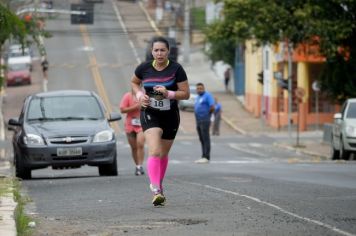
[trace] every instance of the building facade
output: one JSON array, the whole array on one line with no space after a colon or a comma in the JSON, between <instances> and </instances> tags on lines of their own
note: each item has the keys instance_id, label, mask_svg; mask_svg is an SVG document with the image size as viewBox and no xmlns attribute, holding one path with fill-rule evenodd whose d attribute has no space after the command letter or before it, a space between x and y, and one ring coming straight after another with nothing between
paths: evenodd
<instances>
[{"instance_id":1,"label":"building facade","mask_svg":"<svg viewBox=\"0 0 356 236\"><path fill-rule=\"evenodd\" d=\"M247 42L244 47L245 91L244 104L247 110L254 114L255 117L260 117L264 120L266 124L276 128L283 128L289 125L296 127L301 131L318 128L324 123L329 123L333 121L333 114L338 110L338 106L331 104L318 88L317 80L322 70L325 59L318 54L318 49L312 46L305 45L301 45L293 50L291 56L291 73L289 73L288 58L288 49L286 44L282 43L273 46L255 47L253 42ZM291 74L291 91L289 94L288 85L288 75ZM277 71L282 78L277 78ZM291 95L291 101L288 99ZM289 118L291 123L288 122Z\"/></svg>"}]
</instances>

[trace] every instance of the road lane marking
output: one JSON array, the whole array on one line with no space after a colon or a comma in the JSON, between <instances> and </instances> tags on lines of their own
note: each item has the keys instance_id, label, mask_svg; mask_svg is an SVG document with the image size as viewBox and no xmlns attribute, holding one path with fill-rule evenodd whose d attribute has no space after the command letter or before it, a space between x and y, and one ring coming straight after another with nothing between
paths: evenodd
<instances>
[{"instance_id":1,"label":"road lane marking","mask_svg":"<svg viewBox=\"0 0 356 236\"><path fill-rule=\"evenodd\" d=\"M227 145L233 149L243 152L254 155L262 157L271 157L268 155L266 155L262 153L254 151L255 150L247 149L246 145L245 147L240 147L238 144L234 143L230 143Z\"/></svg>"},{"instance_id":2,"label":"road lane marking","mask_svg":"<svg viewBox=\"0 0 356 236\"><path fill-rule=\"evenodd\" d=\"M90 69L93 76L96 87L98 91L99 95L103 100L108 112L111 113L112 111L111 104L104 86L96 58L94 54L87 50L87 54L89 58L90 65ZM92 48L92 44L86 27L85 25L80 25L80 32L81 32L85 47ZM109 125L112 125L117 134L120 130L119 126L117 122L114 122Z\"/></svg>"},{"instance_id":3,"label":"road lane marking","mask_svg":"<svg viewBox=\"0 0 356 236\"><path fill-rule=\"evenodd\" d=\"M119 10L117 6L113 0L111 0L111 2L117 18L124 33L127 37L129 44L133 52L134 56L135 57L138 64L140 64L142 62L132 41L129 37L127 29L125 24L124 23Z\"/></svg>"},{"instance_id":4,"label":"road lane marking","mask_svg":"<svg viewBox=\"0 0 356 236\"><path fill-rule=\"evenodd\" d=\"M227 194L245 198L251 200L260 204L268 206L277 210L283 213L291 216L304 221L323 227L340 234L342 235L349 236L356 236L356 234L353 234L326 223L306 217L302 216L284 209L281 207L272 203L267 202L255 197L250 196L245 194L241 194L237 192L231 191L209 185L206 185L194 182L184 181L180 180L176 180L174 181L181 182L182 182L197 186L203 187L208 189L213 190Z\"/></svg>"}]
</instances>

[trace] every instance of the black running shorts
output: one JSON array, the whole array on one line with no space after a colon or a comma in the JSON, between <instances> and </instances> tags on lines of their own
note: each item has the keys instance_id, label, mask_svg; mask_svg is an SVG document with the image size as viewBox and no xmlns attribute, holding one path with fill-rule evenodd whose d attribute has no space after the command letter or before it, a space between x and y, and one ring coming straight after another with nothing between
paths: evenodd
<instances>
[{"instance_id":1,"label":"black running shorts","mask_svg":"<svg viewBox=\"0 0 356 236\"><path fill-rule=\"evenodd\" d=\"M157 127L162 129L163 130L162 139L173 140L175 137L179 128L180 120L179 110L178 109L174 109L166 111L161 111L153 110L149 108L148 108L144 110L141 110L141 117L140 115L141 124L143 131L148 130L146 129Z\"/></svg>"}]
</instances>

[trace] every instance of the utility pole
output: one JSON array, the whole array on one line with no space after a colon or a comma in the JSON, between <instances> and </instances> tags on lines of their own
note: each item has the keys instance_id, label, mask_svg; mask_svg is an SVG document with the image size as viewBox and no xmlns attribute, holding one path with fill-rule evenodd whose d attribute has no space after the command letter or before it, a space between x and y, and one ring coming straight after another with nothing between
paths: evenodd
<instances>
[{"instance_id":1,"label":"utility pole","mask_svg":"<svg viewBox=\"0 0 356 236\"><path fill-rule=\"evenodd\" d=\"M291 124L292 118L292 47L291 43L288 42L288 130L289 138L293 137L292 136Z\"/></svg>"},{"instance_id":2,"label":"utility pole","mask_svg":"<svg viewBox=\"0 0 356 236\"><path fill-rule=\"evenodd\" d=\"M184 63L189 63L190 61L190 8L189 4L190 2L189 0L185 0L184 3L184 40L183 44L184 50L183 59Z\"/></svg>"}]
</instances>

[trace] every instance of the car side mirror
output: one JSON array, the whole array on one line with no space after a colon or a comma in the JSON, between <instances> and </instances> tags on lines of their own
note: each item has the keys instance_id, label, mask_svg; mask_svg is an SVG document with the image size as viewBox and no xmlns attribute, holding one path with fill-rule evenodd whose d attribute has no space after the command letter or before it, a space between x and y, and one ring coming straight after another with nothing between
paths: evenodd
<instances>
[{"instance_id":1,"label":"car side mirror","mask_svg":"<svg viewBox=\"0 0 356 236\"><path fill-rule=\"evenodd\" d=\"M8 122L8 125L13 126L21 126L21 124L18 119L19 118L10 118Z\"/></svg>"},{"instance_id":2,"label":"car side mirror","mask_svg":"<svg viewBox=\"0 0 356 236\"><path fill-rule=\"evenodd\" d=\"M18 120L18 118L13 118L9 119L7 126L7 130L12 131L16 131L16 128L13 126L21 126L21 124Z\"/></svg>"},{"instance_id":3,"label":"car side mirror","mask_svg":"<svg viewBox=\"0 0 356 236\"><path fill-rule=\"evenodd\" d=\"M114 112L110 113L110 115L108 121L111 122L121 120L121 118L122 118L120 113Z\"/></svg>"}]
</instances>

